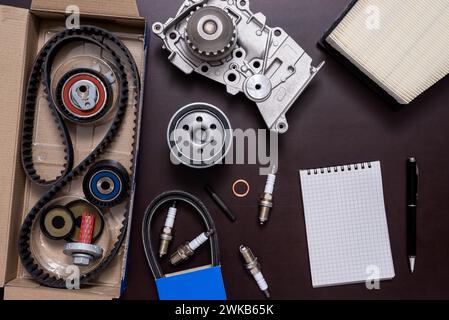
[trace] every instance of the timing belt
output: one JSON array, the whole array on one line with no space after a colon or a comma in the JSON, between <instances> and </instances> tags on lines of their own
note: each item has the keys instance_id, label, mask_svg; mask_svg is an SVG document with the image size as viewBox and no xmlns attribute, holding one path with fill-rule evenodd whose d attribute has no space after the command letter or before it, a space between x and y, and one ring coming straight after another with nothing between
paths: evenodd
<instances>
[{"instance_id":1,"label":"timing belt","mask_svg":"<svg viewBox=\"0 0 449 320\"><path fill-rule=\"evenodd\" d=\"M159 279L165 277L157 258L155 249L152 244L151 225L156 212L164 205L175 201L178 203L184 203L192 207L201 216L208 231L214 231L210 238L210 242L212 266L218 266L220 265L218 237L215 224L209 212L203 203L196 197L186 192L180 191L168 191L155 198L147 208L145 214L142 225L142 236L144 249L148 263L155 279Z\"/></svg>"},{"instance_id":2,"label":"timing belt","mask_svg":"<svg viewBox=\"0 0 449 320\"><path fill-rule=\"evenodd\" d=\"M43 47L38 54L29 77L26 94L21 153L23 167L28 178L36 185L50 188L45 194L27 214L21 227L19 238L19 256L24 267L35 280L45 286L57 288L66 288L66 282L64 278L50 274L37 263L30 249L30 237L33 224L40 211L57 195L60 190L81 174L103 154L113 139L122 124L130 98L134 100L133 104L137 113L140 96L140 79L136 64L130 52L120 39L111 33L103 29L91 26L83 26L78 29L65 30L53 36ZM114 61L119 85L116 113L108 132L91 153L73 169L74 155L73 147L69 132L60 113L57 111L51 87L51 72L53 63L59 51L66 45L75 41L81 41L94 44L109 54ZM35 168L33 160L33 141L36 112L36 104L40 85L43 86L45 96L64 145L65 159L64 168L60 176L51 181L41 178ZM88 283L106 268L117 254L125 238L128 224L129 208L129 203L125 211L120 232L108 256L93 270L80 276L80 285ZM133 87L130 95L130 81Z\"/></svg>"}]
</instances>

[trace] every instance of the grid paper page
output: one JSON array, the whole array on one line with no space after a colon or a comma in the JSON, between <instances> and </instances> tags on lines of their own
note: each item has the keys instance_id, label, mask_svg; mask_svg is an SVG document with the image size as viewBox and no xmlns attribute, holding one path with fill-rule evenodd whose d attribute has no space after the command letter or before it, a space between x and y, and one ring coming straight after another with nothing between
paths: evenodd
<instances>
[{"instance_id":1,"label":"grid paper page","mask_svg":"<svg viewBox=\"0 0 449 320\"><path fill-rule=\"evenodd\" d=\"M312 170L300 171L300 176L303 198L306 228L313 287L319 287L364 282L377 272L380 280L391 279L395 276L390 244L384 201L380 162L361 164Z\"/></svg>"}]
</instances>

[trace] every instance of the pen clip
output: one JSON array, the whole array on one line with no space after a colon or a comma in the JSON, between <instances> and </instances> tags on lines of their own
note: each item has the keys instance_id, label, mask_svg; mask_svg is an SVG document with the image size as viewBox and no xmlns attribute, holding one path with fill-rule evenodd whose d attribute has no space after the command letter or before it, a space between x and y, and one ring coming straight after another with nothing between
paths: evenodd
<instances>
[{"instance_id":1,"label":"pen clip","mask_svg":"<svg viewBox=\"0 0 449 320\"><path fill-rule=\"evenodd\" d=\"M416 194L416 198L418 201L419 189L420 180L419 171L419 167L417 163L416 164L416 179L417 183Z\"/></svg>"}]
</instances>

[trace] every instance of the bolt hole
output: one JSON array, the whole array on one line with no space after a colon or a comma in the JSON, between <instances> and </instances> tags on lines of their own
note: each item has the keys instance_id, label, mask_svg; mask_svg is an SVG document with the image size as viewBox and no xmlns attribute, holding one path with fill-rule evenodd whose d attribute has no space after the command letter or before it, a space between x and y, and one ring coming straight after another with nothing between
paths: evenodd
<instances>
[{"instance_id":1,"label":"bolt hole","mask_svg":"<svg viewBox=\"0 0 449 320\"><path fill-rule=\"evenodd\" d=\"M203 120L204 119L200 116L196 118L197 123L198 122L202 122Z\"/></svg>"},{"instance_id":2,"label":"bolt hole","mask_svg":"<svg viewBox=\"0 0 449 320\"><path fill-rule=\"evenodd\" d=\"M240 1L240 6L242 6L242 7L246 6L247 2L245 0L241 0L243 1Z\"/></svg>"},{"instance_id":3,"label":"bolt hole","mask_svg":"<svg viewBox=\"0 0 449 320\"><path fill-rule=\"evenodd\" d=\"M254 68L258 69L259 67L260 69L260 65L261 66L259 61L255 61L253 64Z\"/></svg>"},{"instance_id":4,"label":"bolt hole","mask_svg":"<svg viewBox=\"0 0 449 320\"><path fill-rule=\"evenodd\" d=\"M82 93L88 92L87 91L87 86L83 85L79 87L79 91Z\"/></svg>"},{"instance_id":5,"label":"bolt hole","mask_svg":"<svg viewBox=\"0 0 449 320\"><path fill-rule=\"evenodd\" d=\"M237 76L233 73L230 73L228 76L228 80L231 82L235 82L237 80Z\"/></svg>"},{"instance_id":6,"label":"bolt hole","mask_svg":"<svg viewBox=\"0 0 449 320\"><path fill-rule=\"evenodd\" d=\"M262 87L262 85L260 84L256 84L255 88L256 90L260 90Z\"/></svg>"},{"instance_id":7,"label":"bolt hole","mask_svg":"<svg viewBox=\"0 0 449 320\"><path fill-rule=\"evenodd\" d=\"M242 58L243 56L243 52L241 51L236 51L235 53L235 57L238 58Z\"/></svg>"},{"instance_id":8,"label":"bolt hole","mask_svg":"<svg viewBox=\"0 0 449 320\"><path fill-rule=\"evenodd\" d=\"M170 33L169 37L171 38L169 39L175 40L177 38L177 34L175 32L171 32L173 33Z\"/></svg>"},{"instance_id":9,"label":"bolt hole","mask_svg":"<svg viewBox=\"0 0 449 320\"><path fill-rule=\"evenodd\" d=\"M190 129L188 125L184 125L183 128L183 130L188 131L190 130L188 129Z\"/></svg>"},{"instance_id":10,"label":"bolt hole","mask_svg":"<svg viewBox=\"0 0 449 320\"><path fill-rule=\"evenodd\" d=\"M203 73L207 73L209 71L209 67L205 65L203 66L202 66L201 70Z\"/></svg>"},{"instance_id":11,"label":"bolt hole","mask_svg":"<svg viewBox=\"0 0 449 320\"><path fill-rule=\"evenodd\" d=\"M210 129L214 130L218 129L217 128L216 124L211 124Z\"/></svg>"},{"instance_id":12,"label":"bolt hole","mask_svg":"<svg viewBox=\"0 0 449 320\"><path fill-rule=\"evenodd\" d=\"M53 218L52 222L52 226L56 229L61 229L65 226L65 222L64 218L60 216L57 216Z\"/></svg>"},{"instance_id":13,"label":"bolt hole","mask_svg":"<svg viewBox=\"0 0 449 320\"><path fill-rule=\"evenodd\" d=\"M109 190L111 186L109 182L105 181L101 183L101 188L104 190Z\"/></svg>"},{"instance_id":14,"label":"bolt hole","mask_svg":"<svg viewBox=\"0 0 449 320\"><path fill-rule=\"evenodd\" d=\"M281 36L282 34L282 32L278 29L274 31L274 35L277 37Z\"/></svg>"}]
</instances>

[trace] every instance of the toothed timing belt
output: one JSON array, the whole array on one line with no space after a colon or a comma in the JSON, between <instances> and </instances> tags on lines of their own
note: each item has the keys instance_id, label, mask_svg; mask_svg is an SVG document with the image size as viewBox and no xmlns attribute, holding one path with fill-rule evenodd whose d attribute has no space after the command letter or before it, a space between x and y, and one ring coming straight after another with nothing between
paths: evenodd
<instances>
[{"instance_id":1,"label":"toothed timing belt","mask_svg":"<svg viewBox=\"0 0 449 320\"><path fill-rule=\"evenodd\" d=\"M127 47L113 34L103 29L91 26L83 26L78 29L65 30L53 36L39 52L31 71L27 87L23 125L21 153L23 167L28 178L38 186L50 188L45 194L27 214L21 227L19 238L19 256L24 267L35 280L45 286L56 288L66 288L66 280L62 277L50 274L40 266L34 257L30 249L30 241L32 226L39 213L66 185L79 176L104 153L122 124L130 99L134 99L133 103L137 111L140 95L140 80L136 64ZM113 60L118 83L118 94L116 114L108 131L102 140L89 155L74 168L74 155L72 143L69 132L61 115L57 110L51 87L51 73L54 60L60 50L68 44L77 41L94 44L110 55ZM34 167L33 158L33 140L38 92L41 83L55 122L65 147L65 164L60 176L51 181L46 181L40 177ZM117 254L125 238L128 225L129 209L129 204L125 211L120 232L110 252L95 269L87 273L80 275L80 284L82 285L90 282L106 269ZM130 82L134 86L130 95ZM129 75L131 82L127 80Z\"/></svg>"}]
</instances>

